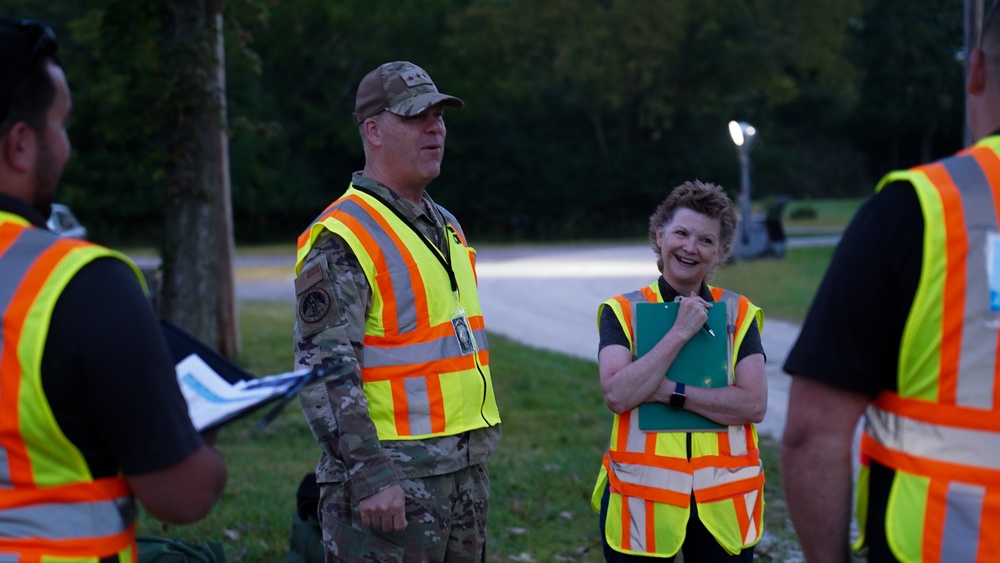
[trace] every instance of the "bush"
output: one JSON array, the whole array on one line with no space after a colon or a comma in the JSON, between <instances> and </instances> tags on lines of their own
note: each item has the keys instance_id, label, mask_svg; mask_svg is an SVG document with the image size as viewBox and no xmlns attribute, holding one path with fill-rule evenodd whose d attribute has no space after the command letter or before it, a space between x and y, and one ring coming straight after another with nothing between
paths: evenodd
<instances>
[{"instance_id":1,"label":"bush","mask_svg":"<svg viewBox=\"0 0 1000 563\"><path fill-rule=\"evenodd\" d=\"M818 215L817 210L812 206L807 204L805 205L798 205L789 210L789 218L799 220L807 220L816 219Z\"/></svg>"}]
</instances>

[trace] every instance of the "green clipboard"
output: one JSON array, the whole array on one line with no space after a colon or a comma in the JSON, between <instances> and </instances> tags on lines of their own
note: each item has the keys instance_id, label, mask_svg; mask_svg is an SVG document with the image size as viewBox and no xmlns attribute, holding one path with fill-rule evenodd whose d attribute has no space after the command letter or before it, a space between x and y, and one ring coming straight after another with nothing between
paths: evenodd
<instances>
[{"instance_id":1,"label":"green clipboard","mask_svg":"<svg viewBox=\"0 0 1000 563\"><path fill-rule=\"evenodd\" d=\"M680 351L664 376L693 387L711 388L723 387L729 384L727 316L725 303L717 302L708 312L708 326L716 333L714 337L704 330L699 330ZM728 427L691 411L675 408L663 403L654 402L638 405L638 424L640 429L646 431L676 431L680 432L725 431ZM660 303L637 303L636 308L636 357L642 356L656 345L675 323L679 302Z\"/></svg>"}]
</instances>

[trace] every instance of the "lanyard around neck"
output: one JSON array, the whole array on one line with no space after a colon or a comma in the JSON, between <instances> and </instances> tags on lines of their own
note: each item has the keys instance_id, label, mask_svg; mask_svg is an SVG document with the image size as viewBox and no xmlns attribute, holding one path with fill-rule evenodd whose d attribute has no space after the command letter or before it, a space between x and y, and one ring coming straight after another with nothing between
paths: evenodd
<instances>
[{"instance_id":1,"label":"lanyard around neck","mask_svg":"<svg viewBox=\"0 0 1000 563\"><path fill-rule=\"evenodd\" d=\"M445 232L445 251L444 253L434 245L432 241L422 232L398 209L372 190L368 188L354 185L353 188L366 194L377 200L384 206L390 210L420 238L447 272L451 285L452 292L458 292L458 287L457 280L451 264L451 245Z\"/></svg>"}]
</instances>

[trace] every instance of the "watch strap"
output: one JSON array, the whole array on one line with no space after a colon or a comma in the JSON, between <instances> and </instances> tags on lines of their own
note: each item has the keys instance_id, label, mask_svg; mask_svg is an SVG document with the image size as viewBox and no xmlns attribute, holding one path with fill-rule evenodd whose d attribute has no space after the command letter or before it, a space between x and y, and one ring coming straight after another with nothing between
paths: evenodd
<instances>
[{"instance_id":1,"label":"watch strap","mask_svg":"<svg viewBox=\"0 0 1000 563\"><path fill-rule=\"evenodd\" d=\"M686 400L685 389L686 391L686 385L681 382L676 382L675 389L670 398L670 406L677 408L683 408Z\"/></svg>"}]
</instances>

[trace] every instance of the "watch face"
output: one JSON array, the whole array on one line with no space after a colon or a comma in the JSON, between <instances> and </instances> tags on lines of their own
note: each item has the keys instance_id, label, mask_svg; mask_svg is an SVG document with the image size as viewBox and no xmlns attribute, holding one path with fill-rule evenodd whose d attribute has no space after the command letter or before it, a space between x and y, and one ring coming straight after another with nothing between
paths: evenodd
<instances>
[{"instance_id":1,"label":"watch face","mask_svg":"<svg viewBox=\"0 0 1000 563\"><path fill-rule=\"evenodd\" d=\"M671 407L679 408L683 408L685 401L686 397L687 396L675 393L671 395L669 403Z\"/></svg>"}]
</instances>

